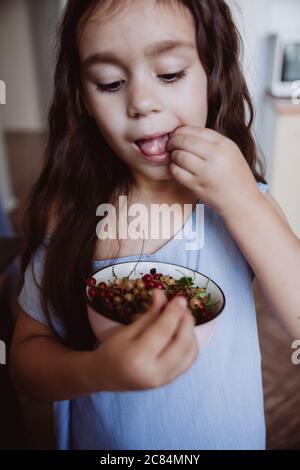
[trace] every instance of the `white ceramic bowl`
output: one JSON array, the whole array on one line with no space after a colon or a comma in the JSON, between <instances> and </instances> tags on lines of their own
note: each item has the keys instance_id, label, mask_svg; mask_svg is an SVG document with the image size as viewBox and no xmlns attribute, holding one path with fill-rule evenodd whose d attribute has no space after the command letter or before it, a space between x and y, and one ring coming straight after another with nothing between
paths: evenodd
<instances>
[{"instance_id":1,"label":"white ceramic bowl","mask_svg":"<svg viewBox=\"0 0 300 470\"><path fill-rule=\"evenodd\" d=\"M149 273L151 268L156 268L156 271L171 276L175 279L179 279L183 274L192 277L194 281L194 286L204 287L207 283L208 277L198 272L182 266L167 263L157 262L139 261L135 270L128 279L137 278ZM214 281L210 279L207 288L207 292L210 293L213 302L219 302L217 311L215 311L213 318L205 323L195 326L195 331L199 346L199 351L203 349L208 342L216 326L217 320L225 305L225 297L223 291ZM88 301L87 308L90 325L97 339L101 343L113 332L125 326L121 323L113 320L94 310L91 305L91 299L88 294L89 287L87 285L86 292ZM103 268L92 275L98 283L114 279L113 272L119 277L128 276L136 264L136 261L132 262L126 262L120 263Z\"/></svg>"}]
</instances>

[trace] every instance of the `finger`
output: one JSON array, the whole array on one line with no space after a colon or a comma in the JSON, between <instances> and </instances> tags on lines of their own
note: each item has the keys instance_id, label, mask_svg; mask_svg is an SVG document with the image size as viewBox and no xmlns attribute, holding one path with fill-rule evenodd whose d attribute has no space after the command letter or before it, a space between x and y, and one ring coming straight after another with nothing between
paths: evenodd
<instances>
[{"instance_id":1,"label":"finger","mask_svg":"<svg viewBox=\"0 0 300 470\"><path fill-rule=\"evenodd\" d=\"M170 343L162 350L157 359L160 368L166 368L165 375L169 373L178 375L179 371L184 371L191 358L191 354L195 356L195 348L197 341L194 329L195 325L195 318L189 311L187 315L183 316L177 332Z\"/></svg>"},{"instance_id":2,"label":"finger","mask_svg":"<svg viewBox=\"0 0 300 470\"><path fill-rule=\"evenodd\" d=\"M174 163L178 166L195 175L199 174L199 172L203 167L204 163L203 160L194 155L189 152L184 151L175 149L171 153L171 157L172 163Z\"/></svg>"},{"instance_id":3,"label":"finger","mask_svg":"<svg viewBox=\"0 0 300 470\"><path fill-rule=\"evenodd\" d=\"M166 346L171 340L176 333L183 315L187 315L188 310L185 302L185 307L180 303L185 301L180 298L178 295L170 301L158 317L157 315L152 325L151 323L141 336L136 340L140 342L140 346L146 354L150 354L153 356L157 356Z\"/></svg>"},{"instance_id":4,"label":"finger","mask_svg":"<svg viewBox=\"0 0 300 470\"><path fill-rule=\"evenodd\" d=\"M164 306L168 301L168 300L164 292L160 289L154 288L152 291L152 302L147 312L143 313L139 318L129 325L126 325L125 331L127 338L137 338L140 334L144 332L148 325L152 323L156 317L161 311Z\"/></svg>"},{"instance_id":5,"label":"finger","mask_svg":"<svg viewBox=\"0 0 300 470\"><path fill-rule=\"evenodd\" d=\"M163 290L157 288L153 288L155 289L152 289L152 301L150 309L150 313L160 313L160 310L161 312L163 306L168 302L167 296L165 294Z\"/></svg>"},{"instance_id":6,"label":"finger","mask_svg":"<svg viewBox=\"0 0 300 470\"><path fill-rule=\"evenodd\" d=\"M171 135L171 137L177 135L181 134L184 135L190 135L199 136L205 140L212 143L218 143L221 137L221 134L214 130L209 128L198 126L181 126L176 129Z\"/></svg>"},{"instance_id":7,"label":"finger","mask_svg":"<svg viewBox=\"0 0 300 470\"><path fill-rule=\"evenodd\" d=\"M183 353L190 349L191 343L193 336L193 332L195 324L195 318L189 310L186 314L182 316L179 327L172 339L166 346L164 350L161 350L157 358L160 359L164 356L164 360L169 357L176 356L173 363L180 362L183 358Z\"/></svg>"},{"instance_id":8,"label":"finger","mask_svg":"<svg viewBox=\"0 0 300 470\"><path fill-rule=\"evenodd\" d=\"M191 153L195 155L202 160L206 160L212 156L215 151L215 144L206 140L201 137L200 133L197 135L185 135L181 134L175 135L169 139L166 149L167 151L171 152L174 150L183 150Z\"/></svg>"},{"instance_id":9,"label":"finger","mask_svg":"<svg viewBox=\"0 0 300 470\"><path fill-rule=\"evenodd\" d=\"M200 129L200 134L201 138L202 138L208 142L215 144L216 144L220 141L221 135L221 134L216 131L212 129L207 128L204 128Z\"/></svg>"},{"instance_id":10,"label":"finger","mask_svg":"<svg viewBox=\"0 0 300 470\"><path fill-rule=\"evenodd\" d=\"M195 185L195 175L189 172L177 165L173 163L171 163L169 167L170 172L177 181L189 189L194 187Z\"/></svg>"},{"instance_id":11,"label":"finger","mask_svg":"<svg viewBox=\"0 0 300 470\"><path fill-rule=\"evenodd\" d=\"M171 372L169 371L169 381L171 381L185 372L191 367L198 357L199 353L199 348L196 336L195 334L194 337L191 343L191 347L188 353L185 355L183 360L175 365L175 367ZM168 371L164 373L166 374L167 377L168 375Z\"/></svg>"}]
</instances>

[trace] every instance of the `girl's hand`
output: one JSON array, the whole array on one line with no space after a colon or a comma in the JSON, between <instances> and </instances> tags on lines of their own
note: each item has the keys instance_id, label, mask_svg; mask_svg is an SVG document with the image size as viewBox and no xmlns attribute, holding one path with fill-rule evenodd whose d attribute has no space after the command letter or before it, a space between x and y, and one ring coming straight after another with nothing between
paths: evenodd
<instances>
[{"instance_id":1,"label":"girl's hand","mask_svg":"<svg viewBox=\"0 0 300 470\"><path fill-rule=\"evenodd\" d=\"M171 159L170 172L178 182L189 189L203 202L223 216L235 209L236 205L242 207L253 198L260 198L261 194L256 185L255 179L244 157L236 144L228 138L211 129L192 126L183 126L176 129L172 134L167 145L167 150L171 152Z\"/></svg>"},{"instance_id":2,"label":"girl's hand","mask_svg":"<svg viewBox=\"0 0 300 470\"><path fill-rule=\"evenodd\" d=\"M178 297L174 297L169 303L165 294L160 289L153 289L152 304L147 313L143 314L131 324L124 327L111 334L93 353L91 374L96 382L101 375L101 386L105 385L105 390L119 391L148 389L159 387L170 382L189 368L195 360L198 354L198 344L194 330L195 321L187 306L182 306Z\"/></svg>"}]
</instances>

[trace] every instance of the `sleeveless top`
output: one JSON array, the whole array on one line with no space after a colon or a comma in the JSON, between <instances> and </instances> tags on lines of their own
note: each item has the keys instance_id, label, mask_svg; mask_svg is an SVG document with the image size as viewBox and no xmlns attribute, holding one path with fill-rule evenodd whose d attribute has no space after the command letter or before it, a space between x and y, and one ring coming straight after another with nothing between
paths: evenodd
<instances>
[{"instance_id":1,"label":"sleeveless top","mask_svg":"<svg viewBox=\"0 0 300 470\"><path fill-rule=\"evenodd\" d=\"M184 245L195 231L195 208L181 229L182 238L174 237L153 254L144 254L141 259L177 264L200 272L213 279L223 290L226 300L225 308L219 317L216 328L208 344L187 371L165 386L142 391L99 392L69 400L53 402L58 449L136 450L198 450L265 449L265 427L260 352L252 285L254 273L227 229L223 219L214 211L204 204L204 244L197 250L185 250ZM26 270L24 284L17 300L25 312L34 319L48 325L40 304L39 293L32 278L32 267L39 283L43 270L43 258L46 248L41 244L34 254ZM107 265L139 259L139 255L124 257L93 262L94 272ZM63 336L63 326L49 305L55 329ZM256 183L262 193L269 189L267 184Z\"/></svg>"}]
</instances>

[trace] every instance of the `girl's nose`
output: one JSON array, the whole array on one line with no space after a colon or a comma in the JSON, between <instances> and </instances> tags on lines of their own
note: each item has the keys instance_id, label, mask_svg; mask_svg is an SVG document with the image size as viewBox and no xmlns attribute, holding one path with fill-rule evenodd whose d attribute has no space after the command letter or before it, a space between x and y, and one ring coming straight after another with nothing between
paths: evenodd
<instances>
[{"instance_id":1,"label":"girl's nose","mask_svg":"<svg viewBox=\"0 0 300 470\"><path fill-rule=\"evenodd\" d=\"M147 85L141 79L138 84L137 80L132 84L131 88L128 88L128 115L131 117L135 117L138 115L146 115L152 112L158 112L162 110L162 103L154 86L148 83Z\"/></svg>"}]
</instances>

